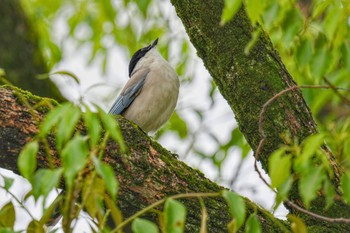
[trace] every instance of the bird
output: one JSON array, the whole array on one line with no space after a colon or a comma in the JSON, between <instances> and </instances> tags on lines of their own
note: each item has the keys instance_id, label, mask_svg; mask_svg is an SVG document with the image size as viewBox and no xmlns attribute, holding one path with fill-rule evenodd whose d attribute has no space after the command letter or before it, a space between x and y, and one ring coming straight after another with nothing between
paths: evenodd
<instances>
[{"instance_id":1,"label":"bird","mask_svg":"<svg viewBox=\"0 0 350 233\"><path fill-rule=\"evenodd\" d=\"M175 109L177 103L179 92L179 79L177 73L172 67L162 56L157 50L158 38L149 45L136 51L133 55L129 63L129 79L110 109L108 114L121 115L127 119L137 124L141 129L147 133L151 132L155 132L164 124L168 121Z\"/></svg>"}]
</instances>

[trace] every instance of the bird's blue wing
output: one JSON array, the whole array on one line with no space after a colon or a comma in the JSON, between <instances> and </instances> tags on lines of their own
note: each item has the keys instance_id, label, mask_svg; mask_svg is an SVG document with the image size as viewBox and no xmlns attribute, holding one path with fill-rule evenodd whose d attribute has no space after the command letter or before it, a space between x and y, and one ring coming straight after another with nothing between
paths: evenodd
<instances>
[{"instance_id":1,"label":"bird's blue wing","mask_svg":"<svg viewBox=\"0 0 350 233\"><path fill-rule=\"evenodd\" d=\"M120 95L119 95L109 111L110 114L119 115L117 114L122 114L130 105L138 95L144 85L146 79L149 72L149 70L141 70L134 74L135 77L131 77L131 78L124 88Z\"/></svg>"}]
</instances>

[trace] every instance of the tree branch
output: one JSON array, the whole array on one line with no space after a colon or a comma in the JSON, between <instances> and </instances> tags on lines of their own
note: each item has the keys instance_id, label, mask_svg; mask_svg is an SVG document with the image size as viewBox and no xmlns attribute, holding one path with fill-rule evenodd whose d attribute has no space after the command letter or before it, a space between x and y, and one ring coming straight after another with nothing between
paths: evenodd
<instances>
[{"instance_id":1,"label":"tree branch","mask_svg":"<svg viewBox=\"0 0 350 233\"><path fill-rule=\"evenodd\" d=\"M104 161L113 167L120 186L118 197L118 204L124 217L128 217L140 210L166 197L178 194L195 193L210 193L219 192L224 189L206 178L200 172L189 167L177 159L177 155L173 154L162 147L133 124L119 116L118 121L122 130L125 142L129 150L129 154L122 154L118 146L112 141L107 143ZM32 139L39 130L38 124L49 110L48 106L58 104L52 100L35 96L16 88L5 87L0 89L0 161L2 167L13 171L18 174L16 161L23 146ZM231 219L227 205L222 197L208 197L203 199L208 213L208 232L225 232ZM287 231L286 222L274 218L272 214L256 205L245 198L248 215L256 211L258 217L266 232L276 232ZM186 222L186 232L198 232L201 225L201 209L197 198L180 200L187 206L188 216ZM37 160L39 168L46 168L50 167L49 160L44 147L38 153ZM51 155L55 166L60 166L60 161L55 150L51 149ZM156 216L150 213L147 217L156 221ZM54 138L47 137L48 142L54 144Z\"/></svg>"},{"instance_id":2,"label":"tree branch","mask_svg":"<svg viewBox=\"0 0 350 233\"><path fill-rule=\"evenodd\" d=\"M199 0L194 0L190 2L183 0L171 0L178 15L181 19L192 42L223 96L228 102L234 113L240 129L253 150L256 151L263 136L259 131L259 115L265 103L269 101L272 97L284 90L297 86L285 67L278 54L275 50L267 34L259 26L253 27L245 11L244 6L238 11L233 19L222 27L220 23L223 6L223 1L209 0L205 1ZM304 100L300 90L295 88L272 103L264 114L264 128L265 140L260 150L259 159L263 168L267 172L269 155L284 142L281 135L288 133L292 139L296 139L300 142L307 137L317 132L316 124L307 105ZM348 218L350 214L350 207L338 201L328 210L324 210L325 202L324 196L320 196L311 204L311 211L328 217L343 217ZM335 175L334 182L338 188L341 174L341 170L332 153L328 150L327 155ZM291 212L302 217L308 226L317 228L322 223L317 219L304 215L290 207ZM290 193L290 197L293 202L302 205L302 201L298 191L298 186L294 185ZM260 36L247 55L245 49L252 37L254 30L261 31ZM325 226L338 232L349 230L349 225L340 225Z\"/></svg>"}]
</instances>

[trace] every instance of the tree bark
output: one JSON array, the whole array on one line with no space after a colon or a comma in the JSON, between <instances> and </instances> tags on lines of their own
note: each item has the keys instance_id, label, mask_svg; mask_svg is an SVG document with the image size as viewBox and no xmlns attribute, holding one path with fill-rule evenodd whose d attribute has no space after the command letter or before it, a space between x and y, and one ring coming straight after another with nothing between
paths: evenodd
<instances>
[{"instance_id":1,"label":"tree bark","mask_svg":"<svg viewBox=\"0 0 350 233\"><path fill-rule=\"evenodd\" d=\"M219 25L223 7L223 1L209 0L194 0L190 2L183 0L171 0L186 29L192 43L197 50L197 54L203 61L223 96L228 102L234 113L240 129L255 153L262 137L259 131L259 115L264 104L275 95L283 90L296 85L274 48L267 34L258 26L254 28L251 24L243 5L232 20L223 26ZM266 173L269 155L284 143L281 135L288 133L292 139L296 139L300 142L308 136L317 132L316 124L307 105L304 100L301 91L297 89L285 94L270 105L264 115L263 129L266 136L266 140L259 154L259 160ZM325 200L323 196L319 196L311 205L311 211L330 217L350 217L350 207L341 202L336 201L328 211L324 210ZM328 224L289 208L291 212L302 217L309 229L318 232L324 232L328 230L334 232L349 232L350 226L343 224ZM340 167L336 162L331 152L327 151L328 157L335 175L334 183L337 188L339 187ZM248 54L243 51L250 41L254 30L260 30L261 34L253 47ZM297 185L293 186L290 197L296 204L303 205L297 189Z\"/></svg>"},{"instance_id":2,"label":"tree bark","mask_svg":"<svg viewBox=\"0 0 350 233\"><path fill-rule=\"evenodd\" d=\"M143 208L163 198L180 193L209 193L218 192L225 189L207 179L200 171L191 168L177 159L177 155L171 153L164 148L133 124L121 117L118 119L129 153L125 154L121 153L117 145L111 141L107 145L104 161L112 166L119 182L118 203L124 217L128 217ZM6 87L0 89L0 161L1 167L11 170L18 174L17 159L22 147L28 142L39 132L38 125L48 111L50 106L58 104L52 100L35 96L16 88ZM208 212L208 232L227 232L227 225L231 219L227 205L223 198L203 198ZM288 232L286 222L275 218L267 211L261 208L247 199L245 199L248 214L256 212L260 222L266 232ZM200 205L197 199L179 200L187 206L186 232L199 232L201 219ZM39 168L49 168L48 158L43 149L38 152L37 160ZM52 154L56 165L60 167L60 161L53 149ZM147 217L157 221L153 214ZM47 141L54 141L52 137Z\"/></svg>"},{"instance_id":3,"label":"tree bark","mask_svg":"<svg viewBox=\"0 0 350 233\"><path fill-rule=\"evenodd\" d=\"M14 85L30 91L38 95L53 98L60 102L65 100L56 86L50 79L37 79L36 75L48 74L49 70L44 60L43 55L39 48L39 39L36 30L31 26L30 21L23 11L19 0L2 0L0 8L0 29L1 33L0 40L0 68L5 70L7 80Z\"/></svg>"}]
</instances>

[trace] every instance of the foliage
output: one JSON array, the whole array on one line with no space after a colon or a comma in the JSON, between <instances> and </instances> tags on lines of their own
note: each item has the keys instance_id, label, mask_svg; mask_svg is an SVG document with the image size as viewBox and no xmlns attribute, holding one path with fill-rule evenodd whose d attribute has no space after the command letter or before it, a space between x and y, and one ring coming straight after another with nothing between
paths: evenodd
<instances>
[{"instance_id":1,"label":"foliage","mask_svg":"<svg viewBox=\"0 0 350 233\"><path fill-rule=\"evenodd\" d=\"M113 46L127 46L129 51L134 52L139 49L140 44L145 44L149 43L150 38L154 39L163 34L170 34L171 32L167 20L167 15L159 10L151 10L151 8L162 8L161 4L150 0L145 1L141 0L136 1L122 0L113 2L109 0L98 1L80 0L67 1L55 0L51 1L39 0L21 0L23 7L28 15L30 16L31 22L37 30L40 39L39 44L51 68L63 58L62 50L65 45L67 38L73 39L80 46L86 45L90 47L91 53L89 60L90 63L100 55L103 59L103 71L108 64L109 50ZM186 50L189 48L187 42L180 38L176 38L178 42L182 43L183 50L179 51L176 57L182 58L177 71L182 75L184 67L186 70ZM65 36L59 41L53 36L55 28L51 26L58 24L57 20L67 26L67 31ZM169 53L168 48L161 44L161 51L167 59ZM173 40L169 35L162 40L169 44ZM179 52L184 52L183 56Z\"/></svg>"},{"instance_id":2,"label":"foliage","mask_svg":"<svg viewBox=\"0 0 350 233\"><path fill-rule=\"evenodd\" d=\"M348 22L349 15L349 1L310 0L306 1L275 1L261 1L260 6L251 3L255 1L247 1L246 5L249 15L253 22L260 23L269 35L275 47L278 51L284 63L294 79L299 85L312 84L327 84L331 83L338 87L350 88L350 84L349 80L344 78L350 75L350 52L350 30ZM316 91L309 89L304 89L304 95L312 111L318 120L322 122L321 127L327 129L327 124L341 117L337 110L337 106L344 106L344 102L337 99L332 91ZM255 10L259 6L260 10Z\"/></svg>"},{"instance_id":3,"label":"foliage","mask_svg":"<svg viewBox=\"0 0 350 233\"><path fill-rule=\"evenodd\" d=\"M153 223L147 220L137 218L133 221L132 226L132 228L133 232L138 233L158 233L159 231L157 226Z\"/></svg>"},{"instance_id":4,"label":"foliage","mask_svg":"<svg viewBox=\"0 0 350 233\"><path fill-rule=\"evenodd\" d=\"M228 227L230 230L230 232L237 232L238 230L243 224L245 220L246 211L245 208L245 204L242 198L236 194L232 192L224 191L223 193L223 197L225 198L229 205L233 219L233 220Z\"/></svg>"},{"instance_id":5,"label":"foliage","mask_svg":"<svg viewBox=\"0 0 350 233\"><path fill-rule=\"evenodd\" d=\"M103 211L100 200L106 199L107 192L110 196L111 200L115 200L118 189L118 183L114 174L113 169L102 161L107 140L113 139L118 143L120 150L125 152L126 150L117 121L111 116L100 110L93 112L89 110L83 114L79 107L75 106L70 103L65 103L49 112L40 126L41 131L35 138L24 147L19 157L18 164L19 169L22 175L27 178L33 188L31 192L27 194L25 199L32 197L37 201L40 197L44 197L44 203L49 194L53 189L58 187L59 183L64 180L66 189L65 194L65 200L62 208L63 218L63 229L68 232L71 227L72 222L83 208L86 209L91 216L101 222L105 214ZM51 165L49 169L36 169L36 159L39 147L44 147L48 158ZM53 207L45 208L43 207L44 215L40 221L33 221L28 227L36 230L43 227L50 219L48 218L54 209ZM62 162L62 167L56 167L53 155L51 154L54 148L58 151L58 155ZM1 213L11 218L11 207L8 205L2 208ZM9 190L12 184L10 180L6 179L4 189ZM81 130L83 122L87 126L89 134ZM77 208L72 208L71 203L81 203ZM81 202L79 197L73 193L81 192ZM51 143L54 136L54 145ZM5 219L8 225L11 222ZM52 203L53 206L58 203ZM9 227L13 227L12 223Z\"/></svg>"}]
</instances>

